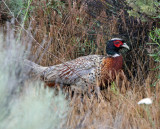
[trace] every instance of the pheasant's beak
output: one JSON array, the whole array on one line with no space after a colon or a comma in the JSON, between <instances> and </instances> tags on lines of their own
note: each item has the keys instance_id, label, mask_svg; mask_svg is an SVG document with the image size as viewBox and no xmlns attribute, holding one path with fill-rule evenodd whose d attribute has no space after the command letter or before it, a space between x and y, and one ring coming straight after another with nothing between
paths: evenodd
<instances>
[{"instance_id":1,"label":"pheasant's beak","mask_svg":"<svg viewBox=\"0 0 160 129\"><path fill-rule=\"evenodd\" d=\"M125 43L122 44L124 45L120 46L126 48L129 50L130 50L129 46Z\"/></svg>"}]
</instances>

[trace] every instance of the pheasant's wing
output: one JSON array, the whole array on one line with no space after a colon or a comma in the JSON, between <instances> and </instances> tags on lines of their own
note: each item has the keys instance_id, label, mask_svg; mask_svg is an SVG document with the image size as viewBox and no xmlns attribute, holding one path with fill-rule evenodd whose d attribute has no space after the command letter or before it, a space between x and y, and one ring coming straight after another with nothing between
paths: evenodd
<instances>
[{"instance_id":1,"label":"pheasant's wing","mask_svg":"<svg viewBox=\"0 0 160 129\"><path fill-rule=\"evenodd\" d=\"M86 56L80 57L78 58L61 64L49 67L50 68L46 69L43 76L46 82L50 82L66 84L74 84L81 78L82 78L98 67L102 60L102 58L105 56L99 55L88 55L90 56Z\"/></svg>"}]
</instances>

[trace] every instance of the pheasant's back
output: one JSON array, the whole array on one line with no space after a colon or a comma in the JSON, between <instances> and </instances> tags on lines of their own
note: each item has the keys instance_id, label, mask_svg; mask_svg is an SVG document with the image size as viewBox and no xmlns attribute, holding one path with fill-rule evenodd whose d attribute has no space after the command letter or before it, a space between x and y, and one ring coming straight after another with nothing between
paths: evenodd
<instances>
[{"instance_id":1,"label":"pheasant's back","mask_svg":"<svg viewBox=\"0 0 160 129\"><path fill-rule=\"evenodd\" d=\"M51 84L57 84L55 83L62 84L70 85L74 84L81 85L85 85L82 83L89 83L89 81L92 82L92 80L90 81L91 78L95 79L95 73L97 69L100 65L104 56L98 55L88 55L90 56L86 56L80 57L74 60L69 61L64 63L49 67L45 72L44 71L43 77L45 81Z\"/></svg>"}]
</instances>

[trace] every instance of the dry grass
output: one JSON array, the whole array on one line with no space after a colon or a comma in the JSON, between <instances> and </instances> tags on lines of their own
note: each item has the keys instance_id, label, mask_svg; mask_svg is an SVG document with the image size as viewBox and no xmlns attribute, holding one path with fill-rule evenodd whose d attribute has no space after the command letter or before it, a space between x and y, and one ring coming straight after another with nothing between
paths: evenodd
<instances>
[{"instance_id":1,"label":"dry grass","mask_svg":"<svg viewBox=\"0 0 160 129\"><path fill-rule=\"evenodd\" d=\"M76 94L71 98L69 98L70 102L70 106L72 109L68 117L66 128L101 129L151 129L155 128L156 129L160 128L160 114L159 110L160 106L160 81L154 86L151 85L157 80L156 76L159 71L154 71L150 70L157 65L148 55L148 50L151 48L145 44L149 41L148 34L152 27L153 23L142 23L141 21L128 17L125 10L123 9L115 15L110 16L105 13L105 11L101 11L99 16L95 17L94 18L87 14L85 10L86 6L79 2L73 2L69 0L64 3L60 3L64 6L56 6L53 10L54 3L49 4L44 0L42 1L34 0L32 4L35 8L30 13L25 25L28 29L29 35L23 32L23 39L25 43L29 36L28 44L31 44L32 51L30 57L34 61L42 65L52 65L60 63L64 61L70 60L83 55L94 54L105 54L105 41L116 35L126 39L130 45L132 51L122 53L124 57L124 71L130 83L126 90L126 83L122 81L120 86L118 79L106 89L102 90L98 98L95 94L90 94L90 98L87 93L83 95ZM146 105L138 105L137 102L145 97L153 97L153 104L148 106ZM29 37L32 35L33 38Z\"/></svg>"},{"instance_id":2,"label":"dry grass","mask_svg":"<svg viewBox=\"0 0 160 129\"><path fill-rule=\"evenodd\" d=\"M149 85L150 80L148 79L147 79L144 85L137 85L139 86L133 88L131 87L129 88L125 91L121 92L119 87L118 86L112 87L110 87L106 90L101 91L101 97L100 95L98 99L95 95L91 95L90 98L86 95L83 96L83 99L79 94L78 96L74 96L71 101L70 104L73 108L68 119L67 127L75 128L96 129L100 128L101 129L113 129L111 128L118 129L129 129L134 128L145 129L158 128L160 127L159 120L159 99L160 101L159 95L158 95L160 91L159 87L160 81L159 84L157 83L156 89L151 89ZM153 104L148 106L146 105L138 105L137 102L143 98L145 97L153 97Z\"/></svg>"}]
</instances>

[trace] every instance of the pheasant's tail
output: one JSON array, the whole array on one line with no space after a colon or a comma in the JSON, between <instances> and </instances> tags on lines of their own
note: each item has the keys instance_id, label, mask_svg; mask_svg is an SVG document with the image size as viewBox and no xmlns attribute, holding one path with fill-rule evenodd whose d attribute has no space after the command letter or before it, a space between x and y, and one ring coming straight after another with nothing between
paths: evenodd
<instances>
[{"instance_id":1,"label":"pheasant's tail","mask_svg":"<svg viewBox=\"0 0 160 129\"><path fill-rule=\"evenodd\" d=\"M24 60L24 65L27 72L28 70L29 74L30 72L36 76L40 76L39 77L43 75L44 71L49 67L44 67L37 64L33 62L28 60Z\"/></svg>"}]
</instances>

